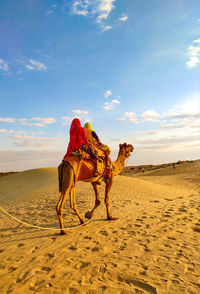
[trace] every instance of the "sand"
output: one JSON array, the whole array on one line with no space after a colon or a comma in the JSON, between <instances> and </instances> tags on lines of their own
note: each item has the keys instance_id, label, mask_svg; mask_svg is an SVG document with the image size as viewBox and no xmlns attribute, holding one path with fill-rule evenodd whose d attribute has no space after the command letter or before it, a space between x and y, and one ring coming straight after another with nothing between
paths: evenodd
<instances>
[{"instance_id":1,"label":"sand","mask_svg":"<svg viewBox=\"0 0 200 294\"><path fill-rule=\"evenodd\" d=\"M83 227L76 227L71 230L69 235L61 236L58 231L32 229L18 223L1 212L0 215L0 293L122 293L126 294L131 293L200 293L200 199L199 194L200 160L178 166L175 170L171 167L161 169L141 174L126 176L116 176L110 197L112 215L120 217L115 221L107 221L104 201L104 184L101 188L101 205L96 211L92 222ZM33 224L48 227L58 228L58 223L55 207L59 198L56 168L47 168L26 171L15 174L0 177L0 205L10 213L24 221ZM94 206L94 196L91 184L80 182L77 186L76 198L79 210L83 214ZM64 224L66 228L78 225L79 221L70 208L68 199L64 207Z\"/></svg>"}]
</instances>

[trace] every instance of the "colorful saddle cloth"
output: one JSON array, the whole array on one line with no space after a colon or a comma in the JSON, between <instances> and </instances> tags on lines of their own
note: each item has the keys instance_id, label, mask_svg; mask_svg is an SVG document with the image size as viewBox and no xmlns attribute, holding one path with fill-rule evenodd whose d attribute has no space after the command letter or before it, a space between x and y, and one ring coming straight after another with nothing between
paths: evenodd
<instances>
[{"instance_id":1,"label":"colorful saddle cloth","mask_svg":"<svg viewBox=\"0 0 200 294\"><path fill-rule=\"evenodd\" d=\"M105 151L107 150L102 150L104 149L100 147L102 146L98 146L95 144L90 142L90 143L92 147L96 152L95 152L98 157L98 158L103 159L105 158ZM91 157L88 153L83 150L79 148L77 151L73 152L72 151L72 155L74 155L80 157L84 159L91 159ZM107 146L105 145L101 144L104 146Z\"/></svg>"},{"instance_id":2,"label":"colorful saddle cloth","mask_svg":"<svg viewBox=\"0 0 200 294\"><path fill-rule=\"evenodd\" d=\"M74 169L75 177L75 181L84 180L86 180L94 177L94 171L95 169L93 160L89 154L83 150L79 148L77 151L71 153L64 161L67 161ZM102 160L101 162L98 162L98 168L100 175L101 175L107 178L110 178L111 174L107 168L105 168L105 150L102 150L102 146L100 146L100 147L93 143L90 143L95 150L97 154L98 158ZM107 149L105 144L105 149Z\"/></svg>"}]
</instances>

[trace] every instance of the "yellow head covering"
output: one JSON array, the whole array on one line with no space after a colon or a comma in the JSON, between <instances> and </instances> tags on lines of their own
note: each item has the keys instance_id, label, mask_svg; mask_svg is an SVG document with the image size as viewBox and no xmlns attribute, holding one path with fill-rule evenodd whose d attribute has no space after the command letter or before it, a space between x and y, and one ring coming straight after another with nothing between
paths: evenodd
<instances>
[{"instance_id":1,"label":"yellow head covering","mask_svg":"<svg viewBox=\"0 0 200 294\"><path fill-rule=\"evenodd\" d=\"M89 141L94 142L95 144L96 140L92 135L93 130L94 131L92 127L91 123L85 123L84 128Z\"/></svg>"},{"instance_id":2,"label":"yellow head covering","mask_svg":"<svg viewBox=\"0 0 200 294\"><path fill-rule=\"evenodd\" d=\"M85 123L84 128L85 130L89 130L90 132L94 131L92 127L91 123Z\"/></svg>"}]
</instances>

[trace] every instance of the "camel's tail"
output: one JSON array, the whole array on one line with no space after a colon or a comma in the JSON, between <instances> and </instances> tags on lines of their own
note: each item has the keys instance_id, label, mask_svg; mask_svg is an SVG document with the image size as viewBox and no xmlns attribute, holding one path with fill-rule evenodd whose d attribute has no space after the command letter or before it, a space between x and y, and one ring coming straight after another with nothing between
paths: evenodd
<instances>
[{"instance_id":1,"label":"camel's tail","mask_svg":"<svg viewBox=\"0 0 200 294\"><path fill-rule=\"evenodd\" d=\"M62 184L63 172L62 174L63 170L63 163L61 163L58 167L58 173L59 187L59 192L63 191L62 190Z\"/></svg>"}]
</instances>

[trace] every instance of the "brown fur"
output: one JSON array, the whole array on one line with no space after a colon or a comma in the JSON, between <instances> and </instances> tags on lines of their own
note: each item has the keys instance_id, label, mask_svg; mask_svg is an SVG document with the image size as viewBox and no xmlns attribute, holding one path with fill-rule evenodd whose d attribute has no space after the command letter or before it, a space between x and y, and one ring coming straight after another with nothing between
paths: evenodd
<instances>
[{"instance_id":1,"label":"brown fur","mask_svg":"<svg viewBox=\"0 0 200 294\"><path fill-rule=\"evenodd\" d=\"M68 233L64 230L63 221L63 207L65 200L69 192L70 198L70 205L79 218L79 219L82 224L86 222L84 218L79 214L76 204L75 197L75 187L74 174L77 180L78 178L82 164L82 159L77 160L77 155L73 162L73 168L67 164L62 164L58 167L59 177L59 189L61 193L56 209L60 225L61 234L65 234ZM124 167L126 159L130 156L131 153L134 149L132 145L124 143L119 145L119 151L117 159L115 162L112 162L113 170L111 178L106 178L101 174L97 177L91 177L88 179L81 180L83 181L92 183L95 194L95 204L92 210L87 212L84 217L91 219L93 215L96 208L100 205L99 190L99 186L103 180L106 184L105 191L105 202L107 214L107 220L115 220L116 218L111 215L110 212L109 195L113 182L113 177L121 172ZM101 170L105 170L105 164L103 161L101 164ZM91 168L94 168L91 161ZM69 161L72 162L72 160Z\"/></svg>"}]
</instances>

